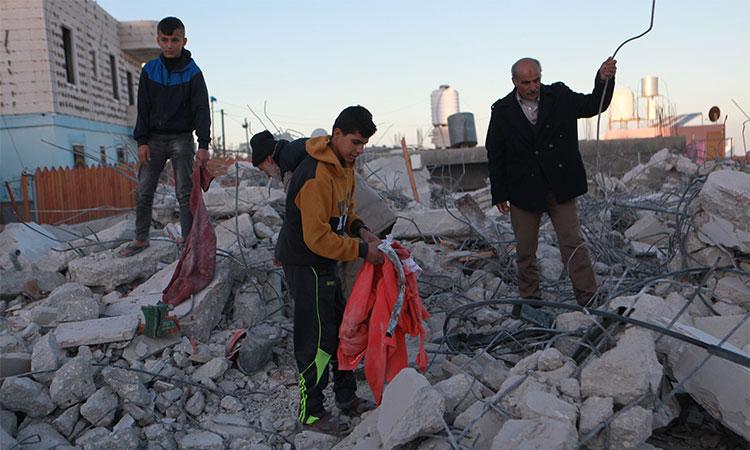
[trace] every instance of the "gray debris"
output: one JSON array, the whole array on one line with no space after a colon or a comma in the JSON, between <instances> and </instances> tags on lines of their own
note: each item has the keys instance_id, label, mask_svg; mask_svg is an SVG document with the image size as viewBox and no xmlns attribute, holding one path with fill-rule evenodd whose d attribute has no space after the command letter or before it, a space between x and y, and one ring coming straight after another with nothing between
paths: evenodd
<instances>
[{"instance_id":1,"label":"gray debris","mask_svg":"<svg viewBox=\"0 0 750 450\"><path fill-rule=\"evenodd\" d=\"M0 389L0 404L8 410L22 412L32 417L42 417L51 413L56 408L43 384L42 385L28 378L12 377L4 380Z\"/></svg>"},{"instance_id":2,"label":"gray debris","mask_svg":"<svg viewBox=\"0 0 750 450\"><path fill-rule=\"evenodd\" d=\"M411 368L405 368L386 386L381 405L377 428L384 445L389 448L409 442L418 436L435 432L443 428L443 415L445 411L445 401L441 394L429 384L424 377Z\"/></svg>"}]
</instances>

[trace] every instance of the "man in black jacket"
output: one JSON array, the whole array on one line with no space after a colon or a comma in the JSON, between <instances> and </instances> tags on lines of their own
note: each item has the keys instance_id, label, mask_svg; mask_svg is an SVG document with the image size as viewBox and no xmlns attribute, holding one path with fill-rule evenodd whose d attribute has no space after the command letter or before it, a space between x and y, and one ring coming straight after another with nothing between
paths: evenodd
<instances>
[{"instance_id":1,"label":"man in black jacket","mask_svg":"<svg viewBox=\"0 0 750 450\"><path fill-rule=\"evenodd\" d=\"M134 137L138 144L139 164L136 207L136 238L121 250L121 256L130 256L139 252L148 246L149 233L154 195L161 173L168 159L172 162L175 178L177 198L180 206L180 218L182 237L186 238L193 223L189 205L192 182L191 176L195 157L198 164L205 165L209 158L208 147L210 140L210 118L208 96L204 76L186 48L185 26L177 17L168 17L161 20L157 27L157 42L162 52L159 57L145 64L140 75L138 90L138 111ZM193 130L198 138L198 150L196 155L194 148Z\"/></svg>"},{"instance_id":2,"label":"man in black jacket","mask_svg":"<svg viewBox=\"0 0 750 450\"><path fill-rule=\"evenodd\" d=\"M548 213L558 238L562 261L572 281L577 302L585 306L598 289L590 259L580 234L575 198L587 192L587 178L578 146L577 119L596 116L603 94L605 110L612 99L617 62L610 57L603 63L596 74L593 93L589 94L576 93L560 82L549 85L541 85L541 66L538 60L524 57L512 66L512 79L515 89L494 104L486 141L493 204L504 214L510 212L512 225L517 241L517 259L520 297L541 300L536 254L540 222L543 212ZM608 78L609 82L605 93L605 82ZM514 313L518 313L521 308L515 308Z\"/></svg>"}]
</instances>

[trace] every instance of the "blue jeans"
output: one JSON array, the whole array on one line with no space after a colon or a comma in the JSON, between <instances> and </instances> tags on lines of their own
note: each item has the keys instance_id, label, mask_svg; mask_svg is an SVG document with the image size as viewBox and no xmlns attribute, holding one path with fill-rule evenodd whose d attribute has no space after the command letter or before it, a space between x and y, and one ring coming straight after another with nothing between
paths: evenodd
<instances>
[{"instance_id":1,"label":"blue jeans","mask_svg":"<svg viewBox=\"0 0 750 450\"><path fill-rule=\"evenodd\" d=\"M159 179L167 160L171 159L176 186L175 190L180 209L180 221L183 240L188 236L192 223L192 215L189 207L189 203L192 186L192 173L195 150L195 146L192 133L179 133L181 134L158 135L149 137L149 143L150 161L139 166L138 175L136 207L136 239L142 241L148 241L154 195Z\"/></svg>"}]
</instances>

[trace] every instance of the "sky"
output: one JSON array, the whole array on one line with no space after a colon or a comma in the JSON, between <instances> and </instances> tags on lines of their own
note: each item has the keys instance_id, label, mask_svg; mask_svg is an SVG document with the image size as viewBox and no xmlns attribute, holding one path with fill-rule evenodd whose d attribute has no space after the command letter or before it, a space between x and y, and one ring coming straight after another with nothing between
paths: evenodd
<instances>
[{"instance_id":1,"label":"sky","mask_svg":"<svg viewBox=\"0 0 750 450\"><path fill-rule=\"evenodd\" d=\"M577 92L591 92L596 70L621 42L648 29L651 0L482 0L446 1L368 0L297 0L213 1L98 0L98 4L118 20L158 20L171 14L184 20L189 48L204 74L210 94L216 98L216 134L220 133L219 109L224 109L228 145L246 141L242 123L246 117L253 133L264 129L246 106L250 105L270 127L262 112L266 101L269 116L281 129L291 129L308 136L315 127L329 128L336 116L346 105L361 104L371 111L379 130L369 142L393 145L395 134L404 135L410 144L416 144L419 127L426 134L431 128L430 93L441 84L449 84L459 92L460 110L474 113L480 144L484 142L491 104L511 91L510 67L518 58L530 56L542 61L544 84L562 81ZM716 104L727 117L727 137L734 137L735 149L742 149L741 124L747 119L732 102L732 98L750 115L750 0L657 0L653 31L623 47L618 54L617 86L639 92L642 76L659 76L660 94L667 95L677 113L704 112ZM744 135L750 146L750 122ZM602 115L602 135L608 118Z\"/></svg>"}]
</instances>

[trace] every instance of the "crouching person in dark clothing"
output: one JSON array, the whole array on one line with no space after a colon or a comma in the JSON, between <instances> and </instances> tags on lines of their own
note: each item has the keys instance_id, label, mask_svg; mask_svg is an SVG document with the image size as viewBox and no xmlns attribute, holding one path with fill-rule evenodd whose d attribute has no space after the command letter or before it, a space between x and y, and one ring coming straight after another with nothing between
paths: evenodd
<instances>
[{"instance_id":1,"label":"crouching person in dark clothing","mask_svg":"<svg viewBox=\"0 0 750 450\"><path fill-rule=\"evenodd\" d=\"M203 74L185 47L186 41L184 24L176 17L168 17L159 22L157 29L157 41L162 53L159 57L148 62L143 68L139 80L137 114L134 137L138 144L139 163L136 206L136 235L134 240L121 249L120 256L132 256L148 246L154 194L167 160L171 160L174 171L176 194L180 207L180 219L182 238L186 238L192 225L192 216L189 205L192 182L191 176L195 157L198 164L205 165L209 158L208 147L210 139L210 116L207 90ZM198 151L196 155L193 137L194 130L198 138Z\"/></svg>"},{"instance_id":2,"label":"crouching person in dark clothing","mask_svg":"<svg viewBox=\"0 0 750 450\"><path fill-rule=\"evenodd\" d=\"M333 372L333 388L337 405L343 414L353 416L375 407L373 403L356 396L356 382L353 372L339 370L335 359L338 343L338 332L343 316L345 303L336 269L337 262L363 258L375 264L383 263L383 255L377 248L379 240L356 215L353 197L355 182L353 166L357 157L363 153L365 145L376 130L371 114L362 106L353 106L345 109L334 122L332 135L309 139L306 143L307 155L295 169L288 188L286 204L286 217L278 239L276 254L283 266L287 284L294 301L294 354L298 366L300 399L298 419L304 427L321 432L339 435L349 432L350 424L325 411L323 390L327 387L330 366Z\"/></svg>"}]
</instances>

